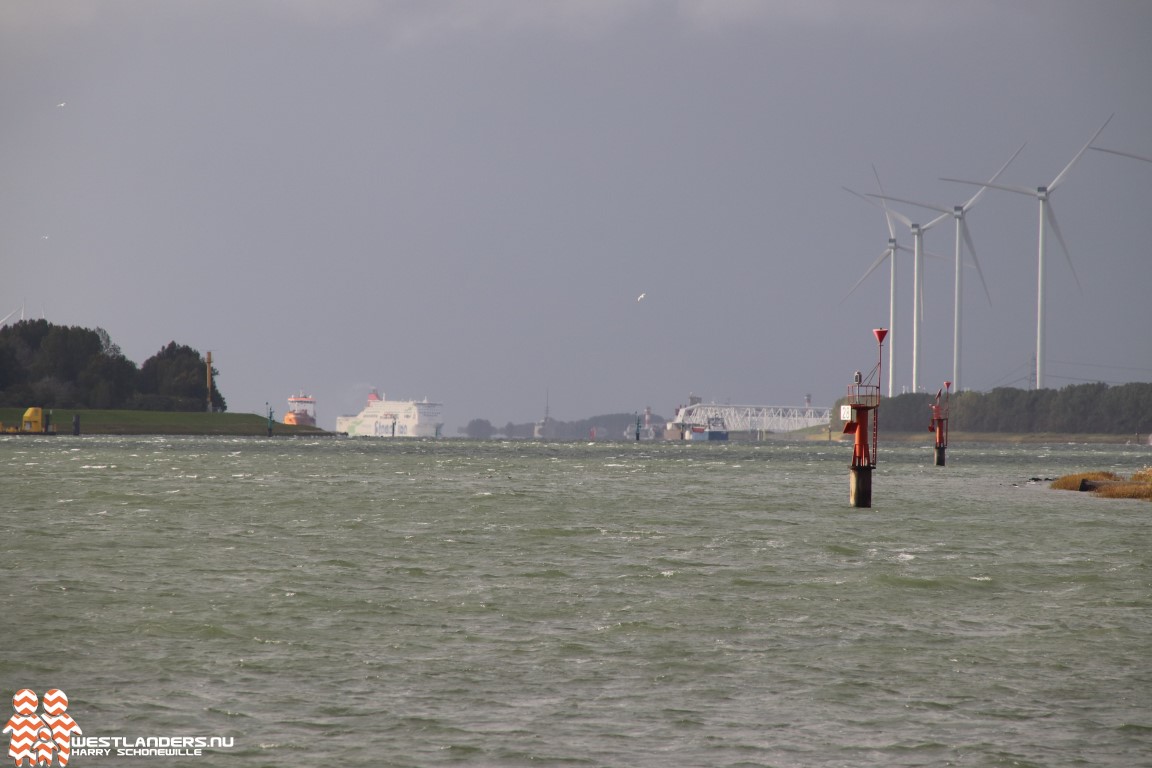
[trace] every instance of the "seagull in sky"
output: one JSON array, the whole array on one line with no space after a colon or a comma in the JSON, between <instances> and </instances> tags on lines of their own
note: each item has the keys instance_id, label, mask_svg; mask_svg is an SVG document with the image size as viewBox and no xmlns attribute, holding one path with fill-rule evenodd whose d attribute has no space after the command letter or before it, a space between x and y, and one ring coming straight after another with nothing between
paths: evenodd
<instances>
[{"instance_id":1,"label":"seagull in sky","mask_svg":"<svg viewBox=\"0 0 1152 768\"><path fill-rule=\"evenodd\" d=\"M59 108L62 108L66 106L66 102L61 102L56 105L58 109Z\"/></svg>"},{"instance_id":2,"label":"seagull in sky","mask_svg":"<svg viewBox=\"0 0 1152 768\"><path fill-rule=\"evenodd\" d=\"M642 293L637 297L637 302L638 302L642 301L645 297L647 293Z\"/></svg>"}]
</instances>

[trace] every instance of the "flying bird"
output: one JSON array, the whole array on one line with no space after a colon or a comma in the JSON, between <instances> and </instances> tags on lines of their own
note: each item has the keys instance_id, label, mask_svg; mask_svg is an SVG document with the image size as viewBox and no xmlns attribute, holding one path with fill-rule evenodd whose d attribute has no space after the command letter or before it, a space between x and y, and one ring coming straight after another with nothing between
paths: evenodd
<instances>
[{"instance_id":1,"label":"flying bird","mask_svg":"<svg viewBox=\"0 0 1152 768\"><path fill-rule=\"evenodd\" d=\"M58 109L59 108L62 108L66 106L66 102L61 102L56 105Z\"/></svg>"},{"instance_id":2,"label":"flying bird","mask_svg":"<svg viewBox=\"0 0 1152 768\"><path fill-rule=\"evenodd\" d=\"M637 298L637 302L641 301L645 298L646 294L647 293L641 293Z\"/></svg>"}]
</instances>

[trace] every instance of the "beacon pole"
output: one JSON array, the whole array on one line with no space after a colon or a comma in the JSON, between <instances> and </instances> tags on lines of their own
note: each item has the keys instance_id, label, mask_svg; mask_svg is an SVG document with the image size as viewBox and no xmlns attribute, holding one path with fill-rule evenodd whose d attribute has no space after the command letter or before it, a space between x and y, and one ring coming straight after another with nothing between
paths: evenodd
<instances>
[{"instance_id":1,"label":"beacon pole","mask_svg":"<svg viewBox=\"0 0 1152 768\"><path fill-rule=\"evenodd\" d=\"M948 432L950 389L951 381L945 381L944 386L937 394L931 407L932 417L928 430L935 433L934 457L936 466L945 466L948 440ZM942 404L941 399L943 394L944 399Z\"/></svg>"},{"instance_id":2,"label":"beacon pole","mask_svg":"<svg viewBox=\"0 0 1152 768\"><path fill-rule=\"evenodd\" d=\"M843 433L854 435L852 462L850 468L850 504L855 507L872 507L872 472L876 465L878 433L878 410L880 403L880 388L878 383L881 378L883 342L888 332L887 328L878 328L873 331L879 347L879 361L866 382L860 370L855 372L853 384L849 386L847 402L842 408L842 417L845 421ZM871 414L876 409L876 415Z\"/></svg>"}]
</instances>

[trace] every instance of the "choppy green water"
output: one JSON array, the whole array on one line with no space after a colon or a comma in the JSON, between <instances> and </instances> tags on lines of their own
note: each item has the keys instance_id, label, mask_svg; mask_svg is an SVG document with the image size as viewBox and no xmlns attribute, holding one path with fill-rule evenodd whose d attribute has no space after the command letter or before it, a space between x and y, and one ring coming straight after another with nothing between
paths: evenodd
<instances>
[{"instance_id":1,"label":"choppy green water","mask_svg":"<svg viewBox=\"0 0 1152 768\"><path fill-rule=\"evenodd\" d=\"M1152 462L1148 447L953 445L945 468L933 467L930 446L881 449L871 510L848 506L849 446L808 443L705 445L59 437L0 439L0 611L3 617L0 699L21 688L65 690L84 736L230 736L236 746L195 757L120 758L73 755L71 765L404 766L464 765L713 766L1132 766L1152 763L1152 504L1053 491L1028 479L1103 468L1127 474Z\"/></svg>"}]
</instances>

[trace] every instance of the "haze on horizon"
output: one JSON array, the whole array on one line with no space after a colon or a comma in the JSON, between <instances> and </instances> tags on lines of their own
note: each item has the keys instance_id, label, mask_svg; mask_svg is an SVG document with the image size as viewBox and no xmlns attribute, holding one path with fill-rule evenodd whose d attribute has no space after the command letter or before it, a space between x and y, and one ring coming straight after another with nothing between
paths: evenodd
<instances>
[{"instance_id":1,"label":"haze on horizon","mask_svg":"<svg viewBox=\"0 0 1152 768\"><path fill-rule=\"evenodd\" d=\"M57 324L101 327L138 364L172 341L211 352L230 411L283 413L286 397L302 389L316 397L322 427L361 408L371 386L392 397L442 401L449 435L475 417L500 425L552 416L563 421L646 408L667 417L694 392L710 402L830 405L877 356L871 329L888 323L888 267L845 295L888 243L882 212L841 189L875 192L874 163L889 195L953 206L973 191L940 178L987 178L1025 141L1001 182L1035 188L1050 181L1111 114L1098 145L1152 157L1152 4L1134 2L878 0L448 0L432 3L379 0L170 0L9 0L0 6L0 261L0 318L18 307ZM1076 272L1049 236L1046 386L1152 380L1152 163L1089 150L1051 198ZM967 217L992 303L971 268L965 270L963 385L974 390L1029 386L1035 344L1037 202L991 189ZM951 376L953 226L949 219L927 233L926 283L920 385L931 392ZM911 386L912 260L899 263L898 388ZM930 213L894 203L905 215L925 221Z\"/></svg>"}]
</instances>

